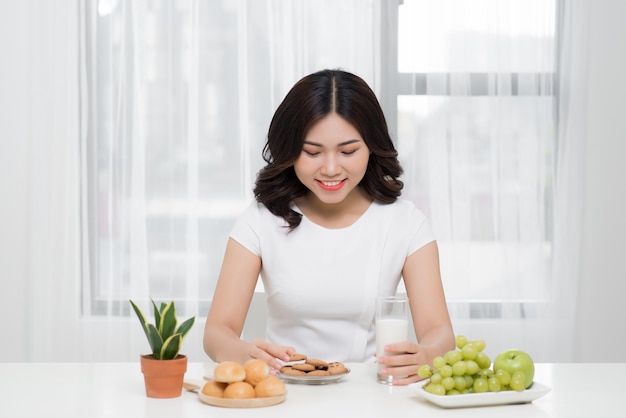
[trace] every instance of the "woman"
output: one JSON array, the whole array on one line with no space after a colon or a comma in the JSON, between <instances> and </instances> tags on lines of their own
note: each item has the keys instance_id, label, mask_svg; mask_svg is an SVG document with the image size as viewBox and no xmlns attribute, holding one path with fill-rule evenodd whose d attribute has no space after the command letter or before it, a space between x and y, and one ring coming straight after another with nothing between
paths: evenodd
<instances>
[{"instance_id":1,"label":"woman","mask_svg":"<svg viewBox=\"0 0 626 418\"><path fill-rule=\"evenodd\" d=\"M394 380L394 384L408 384L418 380L417 367L454 348L454 337L440 277L438 251L428 220L408 201L398 199L404 184L398 179L402 172L382 111L374 93L361 78L341 70L324 70L305 77L294 85L276 111L270 125L263 156L267 164L258 174L254 192L256 200L237 222L229 238L218 282L205 328L204 349L214 361L261 359L277 370L295 352L328 361L363 362L374 358L375 348L374 310L376 297L393 295L402 277L407 291L418 344L408 341L390 345L386 351L404 353L376 358L385 368L382 372L392 376L405 376ZM263 280L268 308L266 340L242 341L240 336L259 275Z\"/></svg>"}]
</instances>

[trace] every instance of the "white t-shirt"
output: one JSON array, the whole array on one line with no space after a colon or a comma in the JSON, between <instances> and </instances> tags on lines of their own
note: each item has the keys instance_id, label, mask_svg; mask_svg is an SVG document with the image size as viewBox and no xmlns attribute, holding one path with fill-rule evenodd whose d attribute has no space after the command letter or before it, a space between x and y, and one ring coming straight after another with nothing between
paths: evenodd
<instances>
[{"instance_id":1,"label":"white t-shirt","mask_svg":"<svg viewBox=\"0 0 626 418\"><path fill-rule=\"evenodd\" d=\"M430 223L411 201L399 200L391 204L372 203L365 213L352 225L339 229L328 229L312 222L305 216L295 230L289 232L283 219L274 215L262 204L254 202L236 223L231 233L232 238L262 259L261 277L265 288L268 310L266 339L273 344L293 346L299 353L329 361L362 362L371 360L376 350L374 321L375 297L395 294L405 260L409 255L434 239ZM294 204L292 209L302 213Z\"/></svg>"}]
</instances>

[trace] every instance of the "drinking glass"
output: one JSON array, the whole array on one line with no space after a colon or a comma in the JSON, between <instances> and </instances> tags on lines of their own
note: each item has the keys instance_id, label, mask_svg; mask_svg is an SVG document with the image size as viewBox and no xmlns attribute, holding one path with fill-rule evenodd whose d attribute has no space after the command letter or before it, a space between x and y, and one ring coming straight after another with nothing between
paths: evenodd
<instances>
[{"instance_id":1,"label":"drinking glass","mask_svg":"<svg viewBox=\"0 0 626 418\"><path fill-rule=\"evenodd\" d=\"M408 340L408 324L409 306L407 297L399 296L377 297L376 304L375 322L377 353L378 357L386 356L401 353L385 352L384 347L389 344ZM377 374L377 379L379 383L392 385L393 376L381 375L381 369L386 366L378 365Z\"/></svg>"}]
</instances>

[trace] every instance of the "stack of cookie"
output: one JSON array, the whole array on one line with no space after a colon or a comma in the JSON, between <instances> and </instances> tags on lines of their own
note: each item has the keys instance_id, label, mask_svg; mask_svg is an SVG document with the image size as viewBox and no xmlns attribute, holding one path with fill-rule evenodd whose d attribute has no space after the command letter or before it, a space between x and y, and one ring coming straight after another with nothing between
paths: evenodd
<instances>
[{"instance_id":1,"label":"stack of cookie","mask_svg":"<svg viewBox=\"0 0 626 418\"><path fill-rule=\"evenodd\" d=\"M318 359L309 358L303 354L293 354L289 360L289 364L284 365L280 370L280 373L291 376L325 376L342 374L347 372L348 370L344 364L338 361L330 362Z\"/></svg>"}]
</instances>

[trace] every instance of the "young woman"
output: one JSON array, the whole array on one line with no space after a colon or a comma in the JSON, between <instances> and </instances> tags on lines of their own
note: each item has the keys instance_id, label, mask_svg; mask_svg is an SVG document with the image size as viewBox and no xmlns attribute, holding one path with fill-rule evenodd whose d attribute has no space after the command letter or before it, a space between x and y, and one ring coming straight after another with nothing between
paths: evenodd
<instances>
[{"instance_id":1,"label":"young woman","mask_svg":"<svg viewBox=\"0 0 626 418\"><path fill-rule=\"evenodd\" d=\"M417 343L407 341L390 345L386 351L404 353L376 358L385 368L382 372L392 376L406 376L394 380L394 384L406 384L417 381L417 368L454 347L454 337L440 277L438 249L429 222L411 202L399 199L403 185L399 178L402 172L380 105L374 93L361 78L341 70L323 70L305 77L294 85L276 111L270 125L263 156L267 164L258 174L254 192L256 200L237 222L228 240L222 267L204 332L204 349L214 361L261 359L276 369L295 352L328 361L361 362L373 360L376 349L374 315L376 297L394 295L401 278L408 294ZM263 280L268 307L266 340L242 341L240 336L259 275Z\"/></svg>"}]
</instances>

